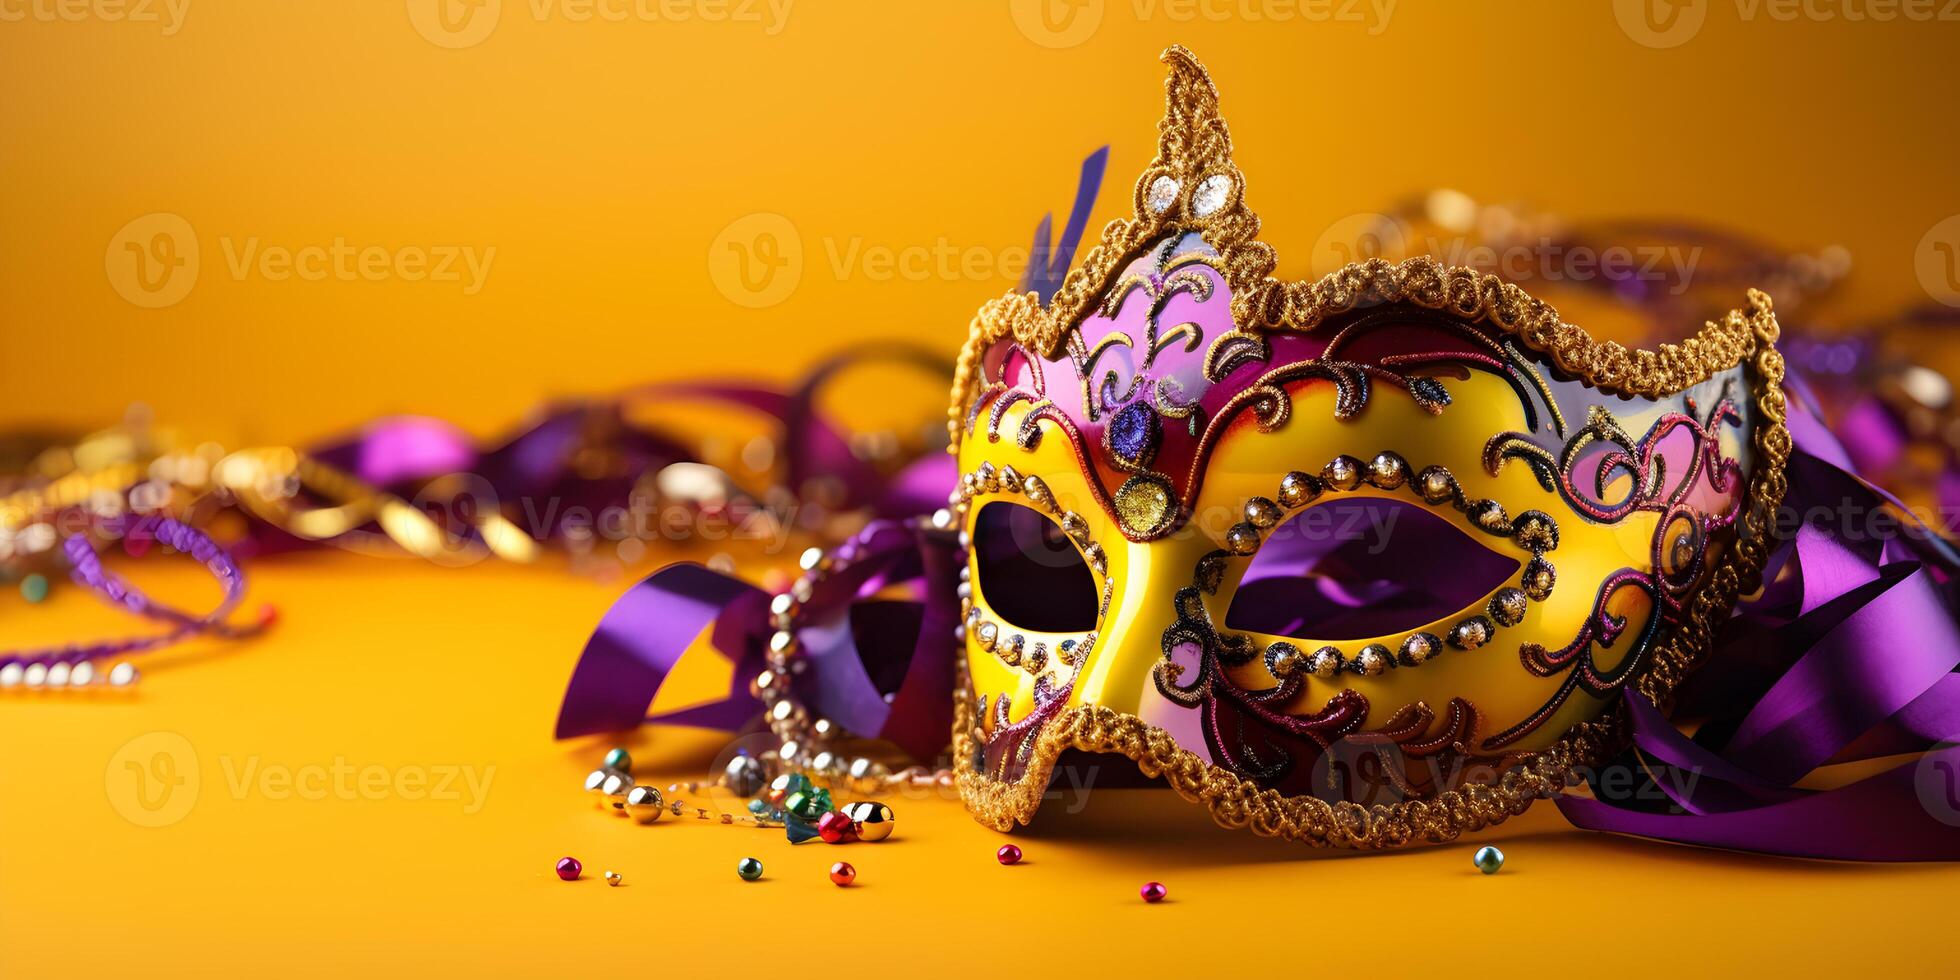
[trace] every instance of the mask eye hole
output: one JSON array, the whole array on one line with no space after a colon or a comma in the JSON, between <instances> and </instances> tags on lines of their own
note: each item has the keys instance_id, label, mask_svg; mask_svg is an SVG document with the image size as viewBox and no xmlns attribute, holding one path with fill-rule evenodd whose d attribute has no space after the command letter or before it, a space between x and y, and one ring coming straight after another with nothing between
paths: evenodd
<instances>
[{"instance_id":1,"label":"mask eye hole","mask_svg":"<svg viewBox=\"0 0 1960 980\"><path fill-rule=\"evenodd\" d=\"M1521 561L1496 552L1430 509L1407 501L1370 497L1340 497L1304 510L1270 531L1251 561L1225 616L1227 629L1304 639L1337 641L1375 638L1412 630L1461 614L1517 574Z\"/></svg>"},{"instance_id":2,"label":"mask eye hole","mask_svg":"<svg viewBox=\"0 0 1960 980\"><path fill-rule=\"evenodd\" d=\"M973 554L980 593L992 615L1006 624L1027 631L1054 633L1085 632L1097 626L1097 601L1094 577L1081 553L1056 523L1036 509L1006 501L985 503L976 518L972 532Z\"/></svg>"}]
</instances>

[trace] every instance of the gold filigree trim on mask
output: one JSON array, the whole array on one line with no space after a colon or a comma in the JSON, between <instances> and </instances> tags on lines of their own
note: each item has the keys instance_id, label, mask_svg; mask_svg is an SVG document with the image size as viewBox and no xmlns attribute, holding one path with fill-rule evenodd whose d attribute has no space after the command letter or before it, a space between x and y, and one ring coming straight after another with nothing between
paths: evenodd
<instances>
[{"instance_id":1,"label":"gold filigree trim on mask","mask_svg":"<svg viewBox=\"0 0 1960 980\"><path fill-rule=\"evenodd\" d=\"M1683 678L1703 658L1739 595L1756 590L1773 537L1773 516L1784 495L1789 448L1777 325L1768 295L1750 289L1747 308L1708 322L1684 341L1645 351L1595 339L1521 288L1474 269L1450 267L1429 257L1354 263L1312 282L1274 280L1275 253L1257 237L1260 219L1244 204L1245 183L1234 163L1215 88L1200 63L1180 46L1162 55L1170 70L1157 154L1134 188L1134 217L1112 221L1044 309L1033 293L1008 294L980 308L959 358L947 424L956 451L989 347L1009 337L1039 357L1059 358L1068 334L1092 311L1130 260L1163 236L1198 232L1214 250L1232 297L1236 336L1315 330L1331 318L1357 309L1399 302L1488 324L1549 359L1562 371L1608 393L1656 399L1679 393L1722 371L1747 363L1752 377L1754 467L1730 549L1686 607L1680 625L1656 638L1651 663L1631 687L1664 707ZM1564 789L1580 767L1596 765L1624 745L1624 712L1615 702L1598 719L1575 726L1548 749L1508 756L1494 782L1445 790L1429 798L1365 806L1267 790L1178 746L1172 735L1135 717L1093 704L1061 710L1035 734L1022 779L1009 783L987 777L975 764L974 708L962 653L954 730L957 782L968 807L982 822L1002 831L1031 820L1059 755L1068 748L1127 756L1186 798L1204 804L1222 825L1318 844L1377 849L1415 841L1443 841L1499 822Z\"/></svg>"}]
</instances>

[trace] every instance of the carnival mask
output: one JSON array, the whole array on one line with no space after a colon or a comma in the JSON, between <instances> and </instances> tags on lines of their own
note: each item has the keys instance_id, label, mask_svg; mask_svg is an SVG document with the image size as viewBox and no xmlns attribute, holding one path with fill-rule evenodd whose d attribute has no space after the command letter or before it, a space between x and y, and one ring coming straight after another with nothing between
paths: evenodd
<instances>
[{"instance_id":1,"label":"carnival mask","mask_svg":"<svg viewBox=\"0 0 1960 980\"><path fill-rule=\"evenodd\" d=\"M1424 259L1356 263L1314 283L1277 281L1205 69L1174 47L1158 155L1136 184L1134 217L1114 222L1045 308L1032 294L1008 295L981 308L962 356L950 415L962 478L952 506L966 545L963 670L954 736L959 788L976 816L1000 830L1032 819L1060 754L1071 749L1124 755L1226 824L1315 843L1370 847L1449 837L1499 821L1556 792L1620 744L1622 688L1662 701L1699 659L1738 596L1757 588L1788 450L1775 319L1763 294L1680 343L1644 352L1596 341L1512 284Z\"/></svg>"}]
</instances>

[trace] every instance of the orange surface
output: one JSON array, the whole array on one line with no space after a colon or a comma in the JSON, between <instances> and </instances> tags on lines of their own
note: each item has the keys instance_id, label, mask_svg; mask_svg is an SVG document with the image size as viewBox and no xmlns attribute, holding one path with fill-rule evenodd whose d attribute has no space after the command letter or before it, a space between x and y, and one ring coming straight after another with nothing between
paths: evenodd
<instances>
[{"instance_id":1,"label":"orange surface","mask_svg":"<svg viewBox=\"0 0 1960 980\"><path fill-rule=\"evenodd\" d=\"M579 18L567 0L501 0L497 23L476 44L444 47L422 33L433 3L192 2L169 24L108 18L114 4L0 0L0 427L49 422L91 428L137 400L167 423L234 444L307 440L391 410L439 414L488 434L547 395L612 389L676 372L746 372L785 377L826 349L905 336L951 352L975 306L1013 282L1019 250L1041 211L1066 209L1081 157L1111 143L1110 186L1099 217L1125 199L1162 109L1156 53L1167 42L1189 44L1213 69L1265 229L1283 273L1323 270L1329 228L1413 192L1454 185L1482 200L1524 199L1574 216L1663 215L1722 222L1792 249L1842 244L1857 258L1834 312L1846 319L1939 295L1940 236L1956 237L1951 57L1960 23L1778 16L1784 6L1702 0L1693 37L1675 47L1648 47L1615 17L1629 5L1538 2L1398 3L1385 21L1327 21L1316 12L1381 6L1093 1L1041 27L1033 3L793 3L785 20L765 7L647 4L701 15L657 22ZM1211 829L1200 812L1147 791L1096 791L1080 817L1016 837L1029 861L1010 870L991 854L1002 840L943 800L895 800L901 835L890 844L791 849L773 834L694 823L638 827L593 811L576 789L603 745L548 738L558 695L588 628L624 583L488 564L458 571L324 554L253 567L254 599L279 606L272 636L235 647L192 646L153 662L132 695L0 697L0 976L1013 971L1013 963L1144 974L1261 966L1397 974L1431 968L1507 974L1553 965L1644 975L1817 970L1855 962L1874 971L1929 973L1949 959L1939 935L1960 869L1778 862L1570 832L1548 807L1493 834L1511 856L1503 874L1478 876L1468 864L1477 841L1362 859ZM0 593L0 648L115 633L134 626L70 587L35 608ZM133 252L181 216L200 254L196 281L132 286ZM649 765L692 778L719 745L711 736L648 732L629 744ZM741 280L737 259L772 231L801 255L797 276ZM208 588L193 568L150 561L136 573L168 594L192 600ZM353 272L284 272L282 255L355 248ZM418 274L416 255L473 250L485 274ZM562 854L582 858L587 880L567 885L550 874ZM858 867L847 893L822 878L832 860ZM745 886L732 865L752 853L769 877ZM1172 901L1147 908L1134 896L1154 877ZM714 19L710 10L756 9L763 22Z\"/></svg>"}]
</instances>

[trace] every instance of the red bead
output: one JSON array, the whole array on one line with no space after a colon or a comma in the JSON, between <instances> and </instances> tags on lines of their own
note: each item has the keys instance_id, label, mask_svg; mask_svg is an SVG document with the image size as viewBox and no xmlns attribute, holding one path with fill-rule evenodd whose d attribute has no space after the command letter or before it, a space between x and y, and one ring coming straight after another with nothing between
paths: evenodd
<instances>
[{"instance_id":1,"label":"red bead","mask_svg":"<svg viewBox=\"0 0 1960 980\"><path fill-rule=\"evenodd\" d=\"M855 823L841 811L829 811L819 817L816 824L818 835L824 842L832 844L846 843L857 840Z\"/></svg>"},{"instance_id":2,"label":"red bead","mask_svg":"<svg viewBox=\"0 0 1960 980\"><path fill-rule=\"evenodd\" d=\"M556 873L562 880L569 881L576 880L582 872L582 863L575 858L567 856L562 858L557 862Z\"/></svg>"},{"instance_id":3,"label":"red bead","mask_svg":"<svg viewBox=\"0 0 1960 980\"><path fill-rule=\"evenodd\" d=\"M1155 903L1160 901L1167 896L1167 888L1159 882L1152 881L1145 884L1140 891L1141 896L1146 902Z\"/></svg>"},{"instance_id":4,"label":"red bead","mask_svg":"<svg viewBox=\"0 0 1960 980\"><path fill-rule=\"evenodd\" d=\"M853 866L845 862L838 862L832 865L829 874L830 880L837 886L847 886L853 883L856 876L856 872Z\"/></svg>"},{"instance_id":5,"label":"red bead","mask_svg":"<svg viewBox=\"0 0 1960 980\"><path fill-rule=\"evenodd\" d=\"M1017 846L1010 843L999 848L996 855L998 862L1003 865L1012 865L1017 863L1021 860L1023 855L1021 849Z\"/></svg>"}]
</instances>

